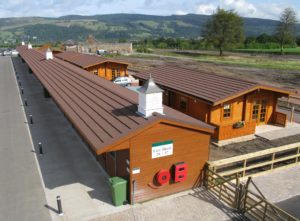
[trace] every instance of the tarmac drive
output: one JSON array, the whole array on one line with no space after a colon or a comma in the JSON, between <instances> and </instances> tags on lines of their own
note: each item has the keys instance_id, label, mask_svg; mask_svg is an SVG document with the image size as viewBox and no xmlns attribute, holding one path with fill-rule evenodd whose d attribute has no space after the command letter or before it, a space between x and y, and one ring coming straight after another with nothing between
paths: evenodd
<instances>
[{"instance_id":1,"label":"tarmac drive","mask_svg":"<svg viewBox=\"0 0 300 221\"><path fill-rule=\"evenodd\" d=\"M0 58L0 169L0 220L7 221L46 221L50 220L50 215L48 211L45 207L46 199L33 150L33 148L27 126L24 122L26 121L22 107L20 98L10 57L1 57Z\"/></svg>"}]
</instances>

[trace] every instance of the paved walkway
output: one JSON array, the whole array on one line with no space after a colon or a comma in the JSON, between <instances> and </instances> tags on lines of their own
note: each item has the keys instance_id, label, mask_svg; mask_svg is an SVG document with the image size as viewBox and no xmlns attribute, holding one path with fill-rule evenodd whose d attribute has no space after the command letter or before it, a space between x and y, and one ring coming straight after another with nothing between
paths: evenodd
<instances>
[{"instance_id":1,"label":"paved walkway","mask_svg":"<svg viewBox=\"0 0 300 221\"><path fill-rule=\"evenodd\" d=\"M298 123L288 123L285 128L280 127L271 125L265 125L259 126L256 128L256 132L255 135L259 137L261 137L268 140L274 140L295 135L300 134L300 124Z\"/></svg>"},{"instance_id":2,"label":"paved walkway","mask_svg":"<svg viewBox=\"0 0 300 221\"><path fill-rule=\"evenodd\" d=\"M139 204L128 210L112 215L91 220L92 221L118 221L116 220L129 221L133 220L136 221L172 221L176 220L185 221L210 221L245 220L249 219L244 218L233 212L231 208L219 202L212 194L207 191L203 189L199 189L194 191L190 191L162 198Z\"/></svg>"},{"instance_id":3,"label":"paved walkway","mask_svg":"<svg viewBox=\"0 0 300 221\"><path fill-rule=\"evenodd\" d=\"M35 156L29 133L23 110L10 57L4 57L0 56L0 220L7 221L15 221L19 220L26 221L46 221L50 220L50 215L48 210L44 207L46 200L41 179L39 174Z\"/></svg>"},{"instance_id":4,"label":"paved walkway","mask_svg":"<svg viewBox=\"0 0 300 221\"><path fill-rule=\"evenodd\" d=\"M300 164L289 168L276 170L275 171L265 175L254 177L253 180L258 187L265 196L270 202L277 203L299 195L300 195ZM300 201L299 204L300 206Z\"/></svg>"},{"instance_id":5,"label":"paved walkway","mask_svg":"<svg viewBox=\"0 0 300 221\"><path fill-rule=\"evenodd\" d=\"M113 213L121 211L130 207L129 205L118 207L112 205L109 187L107 183L107 177L87 148L87 145L83 142L51 98L44 98L43 89L39 82L33 74L29 74L27 65L22 63L19 58L15 58L14 63L20 78L24 92L23 99L27 99L28 105L25 109L27 116L33 115L34 124L29 126L36 151L38 153L38 143L42 142L44 153L43 155L37 154L43 180L44 180L47 203L43 204L50 213L53 220L74 220L78 221L91 219L95 217L104 216ZM56 195L61 195L64 214L65 215L61 217L57 215Z\"/></svg>"},{"instance_id":6,"label":"paved walkway","mask_svg":"<svg viewBox=\"0 0 300 221\"><path fill-rule=\"evenodd\" d=\"M300 165L299 165L285 169L278 170L266 175L255 177L253 179L254 183L257 185L260 190L269 201L276 204L281 208L288 212L292 215L300 219L300 209L299 211L300 205ZM255 193L255 191L252 185L249 186Z\"/></svg>"}]
</instances>

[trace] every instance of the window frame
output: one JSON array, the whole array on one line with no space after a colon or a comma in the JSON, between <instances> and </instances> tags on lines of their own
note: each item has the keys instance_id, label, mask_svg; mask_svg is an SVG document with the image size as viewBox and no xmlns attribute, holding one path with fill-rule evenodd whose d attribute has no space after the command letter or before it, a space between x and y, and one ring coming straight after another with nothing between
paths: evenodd
<instances>
[{"instance_id":1,"label":"window frame","mask_svg":"<svg viewBox=\"0 0 300 221\"><path fill-rule=\"evenodd\" d=\"M232 104L230 103L226 104L224 104L222 108L222 115L223 119L230 119L232 116ZM230 108L226 109L224 108L228 106L228 107ZM229 113L228 111L229 109Z\"/></svg>"},{"instance_id":2,"label":"window frame","mask_svg":"<svg viewBox=\"0 0 300 221\"><path fill-rule=\"evenodd\" d=\"M180 111L185 112L187 112L188 106L188 98L184 97L185 96L180 96L179 103L179 107ZM183 102L185 104L183 109L182 104Z\"/></svg>"}]
</instances>

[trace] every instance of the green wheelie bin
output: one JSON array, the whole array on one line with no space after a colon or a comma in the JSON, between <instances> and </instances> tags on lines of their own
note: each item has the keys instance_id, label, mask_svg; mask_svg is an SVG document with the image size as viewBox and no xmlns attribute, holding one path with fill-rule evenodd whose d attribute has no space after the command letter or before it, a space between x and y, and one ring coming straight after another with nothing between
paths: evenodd
<instances>
[{"instance_id":1,"label":"green wheelie bin","mask_svg":"<svg viewBox=\"0 0 300 221\"><path fill-rule=\"evenodd\" d=\"M109 182L112 194L112 200L114 205L117 206L123 205L126 201L127 191L127 180L124 179L119 177L111 177L110 179L109 177Z\"/></svg>"}]
</instances>

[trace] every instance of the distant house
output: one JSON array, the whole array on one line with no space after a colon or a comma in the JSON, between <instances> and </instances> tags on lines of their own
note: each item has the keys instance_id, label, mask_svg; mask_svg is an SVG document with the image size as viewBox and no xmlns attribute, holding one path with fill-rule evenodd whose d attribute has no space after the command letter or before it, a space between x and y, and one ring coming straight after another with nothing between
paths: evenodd
<instances>
[{"instance_id":1,"label":"distant house","mask_svg":"<svg viewBox=\"0 0 300 221\"><path fill-rule=\"evenodd\" d=\"M70 39L68 40L63 43L64 49L66 51L72 51L77 52L78 50L78 45L74 40Z\"/></svg>"},{"instance_id":2,"label":"distant house","mask_svg":"<svg viewBox=\"0 0 300 221\"><path fill-rule=\"evenodd\" d=\"M62 60L66 61L100 77L104 78L108 80L113 80L118 77L125 76L127 76L127 68L129 64L129 63L124 62L112 59L105 58L93 55L83 54L75 52L64 52L55 55L56 57L61 59Z\"/></svg>"},{"instance_id":3,"label":"distant house","mask_svg":"<svg viewBox=\"0 0 300 221\"><path fill-rule=\"evenodd\" d=\"M171 66L160 67L141 73L132 74L133 76L140 80L142 85L148 78L150 73L156 82L164 91L163 103L173 108L212 125L216 127L213 138L220 141L254 134L256 127L265 124L277 124L285 126L286 122L286 115L282 113L277 112L276 108L277 104L277 99L281 97L288 97L291 92L286 90L228 77Z\"/></svg>"},{"instance_id":4,"label":"distant house","mask_svg":"<svg viewBox=\"0 0 300 221\"><path fill-rule=\"evenodd\" d=\"M85 53L97 53L97 51L104 51L110 53L130 54L133 52L132 43L122 43L114 42L116 43L101 42L97 40L91 35L89 35L85 42L78 45L78 51L76 52Z\"/></svg>"},{"instance_id":5,"label":"distant house","mask_svg":"<svg viewBox=\"0 0 300 221\"><path fill-rule=\"evenodd\" d=\"M46 44L41 47L37 48L37 50L43 53L47 53L45 52L49 49L47 48L51 49L51 50L54 55L59 53L63 53L61 52L63 51L52 48L51 44Z\"/></svg>"}]
</instances>

